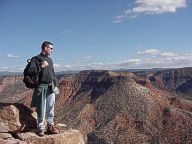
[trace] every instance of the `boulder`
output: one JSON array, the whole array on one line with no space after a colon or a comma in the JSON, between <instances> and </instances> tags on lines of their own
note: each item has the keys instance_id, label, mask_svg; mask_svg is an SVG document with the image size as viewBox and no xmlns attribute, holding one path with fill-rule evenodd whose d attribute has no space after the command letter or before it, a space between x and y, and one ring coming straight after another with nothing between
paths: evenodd
<instances>
[{"instance_id":1,"label":"boulder","mask_svg":"<svg viewBox=\"0 0 192 144\"><path fill-rule=\"evenodd\" d=\"M23 104L19 103L0 103L0 128L1 126L0 132L15 132L19 130L20 131L28 131L31 129L37 128L36 127L36 119L35 112Z\"/></svg>"},{"instance_id":2,"label":"boulder","mask_svg":"<svg viewBox=\"0 0 192 144\"><path fill-rule=\"evenodd\" d=\"M19 118L19 110L13 105L8 105L10 106L1 107L0 105L0 128L1 126L0 132L10 132L15 131L21 126Z\"/></svg>"}]
</instances>

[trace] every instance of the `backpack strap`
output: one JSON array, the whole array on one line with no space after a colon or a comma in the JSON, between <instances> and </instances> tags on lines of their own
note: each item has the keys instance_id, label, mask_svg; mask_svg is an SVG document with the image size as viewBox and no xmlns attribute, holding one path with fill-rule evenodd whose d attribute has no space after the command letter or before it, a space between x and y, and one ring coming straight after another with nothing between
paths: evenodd
<instances>
[{"instance_id":1,"label":"backpack strap","mask_svg":"<svg viewBox=\"0 0 192 144\"><path fill-rule=\"evenodd\" d=\"M42 58L41 58L38 56L33 57L38 60L40 63L43 62Z\"/></svg>"},{"instance_id":2,"label":"backpack strap","mask_svg":"<svg viewBox=\"0 0 192 144\"><path fill-rule=\"evenodd\" d=\"M27 59L27 63L30 63L32 58L36 58L34 59L38 60L39 63L40 61L40 63L44 61L38 56L35 56L30 59Z\"/></svg>"},{"instance_id":3,"label":"backpack strap","mask_svg":"<svg viewBox=\"0 0 192 144\"><path fill-rule=\"evenodd\" d=\"M39 74L42 69L40 67L41 64L44 60L40 57L38 55L33 57L34 58L38 61L37 65L38 71L38 76ZM39 63L39 64L38 65L38 63Z\"/></svg>"}]
</instances>

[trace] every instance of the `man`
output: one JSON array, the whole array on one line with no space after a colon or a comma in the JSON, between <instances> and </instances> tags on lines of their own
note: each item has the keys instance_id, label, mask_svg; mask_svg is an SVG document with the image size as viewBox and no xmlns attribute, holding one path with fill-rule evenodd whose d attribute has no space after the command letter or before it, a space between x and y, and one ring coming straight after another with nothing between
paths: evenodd
<instances>
[{"instance_id":1,"label":"man","mask_svg":"<svg viewBox=\"0 0 192 144\"><path fill-rule=\"evenodd\" d=\"M50 134L58 134L59 132L54 127L54 110L55 98L55 94L54 90L57 88L56 85L55 72L54 74L53 62L50 56L53 50L53 43L46 41L44 43L43 41L41 48L42 50L40 54L36 56L38 58L33 57L31 60L31 64L30 71L34 73L39 73L39 78L37 87L34 88L33 96L32 98L31 107L36 107L37 117L37 123L38 133L36 133L40 136L44 136L45 132L45 118L47 121L47 133ZM41 62L38 60L39 59L41 59Z\"/></svg>"}]
</instances>

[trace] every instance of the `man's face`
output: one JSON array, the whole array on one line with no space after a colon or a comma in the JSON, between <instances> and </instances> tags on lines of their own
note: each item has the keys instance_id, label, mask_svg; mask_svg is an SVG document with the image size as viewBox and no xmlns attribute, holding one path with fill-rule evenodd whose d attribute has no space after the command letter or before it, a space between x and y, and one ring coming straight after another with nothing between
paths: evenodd
<instances>
[{"instance_id":1,"label":"man's face","mask_svg":"<svg viewBox=\"0 0 192 144\"><path fill-rule=\"evenodd\" d=\"M46 55L50 55L52 53L53 49L53 45L50 45L49 43L49 45L45 47L44 51Z\"/></svg>"}]
</instances>

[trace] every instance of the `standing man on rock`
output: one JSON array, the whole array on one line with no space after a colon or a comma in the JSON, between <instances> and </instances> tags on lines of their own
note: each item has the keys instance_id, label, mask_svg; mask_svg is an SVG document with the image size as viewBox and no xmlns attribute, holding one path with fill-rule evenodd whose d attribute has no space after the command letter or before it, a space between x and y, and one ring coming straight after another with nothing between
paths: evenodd
<instances>
[{"instance_id":1,"label":"standing man on rock","mask_svg":"<svg viewBox=\"0 0 192 144\"><path fill-rule=\"evenodd\" d=\"M34 89L31 105L31 107L36 107L37 117L37 123L38 133L36 133L40 136L44 136L45 132L45 118L47 121L47 133L50 134L58 134L59 132L54 127L54 112L55 96L55 92L56 88L58 90L56 86L56 80L53 66L53 62L50 56L53 51L53 43L49 42L50 41L45 41L44 43L43 41L41 48L41 52L40 54L36 56L31 59L31 64L30 71L35 73L39 73L38 80L38 84ZM41 62L38 60L39 59L41 59Z\"/></svg>"}]
</instances>

